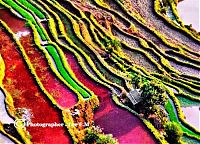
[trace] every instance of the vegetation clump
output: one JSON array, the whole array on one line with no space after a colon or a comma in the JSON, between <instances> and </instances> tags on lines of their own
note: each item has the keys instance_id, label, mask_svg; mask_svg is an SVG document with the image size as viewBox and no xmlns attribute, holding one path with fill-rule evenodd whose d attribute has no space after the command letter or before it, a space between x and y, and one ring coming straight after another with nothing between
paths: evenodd
<instances>
[{"instance_id":1,"label":"vegetation clump","mask_svg":"<svg viewBox=\"0 0 200 144\"><path fill-rule=\"evenodd\" d=\"M94 126L90 127L86 129L86 133L83 141L87 144L118 144L118 141L114 138L113 138L112 134L107 134L107 135L103 133L101 129L98 127L97 127Z\"/></svg>"},{"instance_id":2,"label":"vegetation clump","mask_svg":"<svg viewBox=\"0 0 200 144\"><path fill-rule=\"evenodd\" d=\"M164 109L165 106L168 101L168 96L166 95L166 91L164 85L154 80L149 80L144 77L143 77L140 75L133 74L133 82L136 89L140 89L141 93L141 98L142 100L140 102L133 106L133 109L137 111L141 116L149 120L157 129L162 130L164 129L164 125L167 123L168 119L166 111Z\"/></svg>"},{"instance_id":3,"label":"vegetation clump","mask_svg":"<svg viewBox=\"0 0 200 144\"><path fill-rule=\"evenodd\" d=\"M104 38L105 44L106 47L108 52L111 53L115 51L120 52L121 50L121 42L119 40L115 39L109 40L108 38Z\"/></svg>"},{"instance_id":4,"label":"vegetation clump","mask_svg":"<svg viewBox=\"0 0 200 144\"><path fill-rule=\"evenodd\" d=\"M168 122L165 126L165 133L166 133L165 135L166 139L170 144L181 143L182 143L181 139L183 135L183 132L180 126L175 122Z\"/></svg>"}]
</instances>

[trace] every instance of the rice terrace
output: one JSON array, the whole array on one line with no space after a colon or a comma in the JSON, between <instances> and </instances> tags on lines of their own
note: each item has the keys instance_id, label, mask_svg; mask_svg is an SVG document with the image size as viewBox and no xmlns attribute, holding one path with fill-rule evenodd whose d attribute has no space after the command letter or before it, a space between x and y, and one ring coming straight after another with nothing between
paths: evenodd
<instances>
[{"instance_id":1,"label":"rice terrace","mask_svg":"<svg viewBox=\"0 0 200 144\"><path fill-rule=\"evenodd\" d=\"M200 144L200 32L190 24L185 24L178 13L177 5L185 1L171 0L0 0L0 144L113 144Z\"/></svg>"}]
</instances>

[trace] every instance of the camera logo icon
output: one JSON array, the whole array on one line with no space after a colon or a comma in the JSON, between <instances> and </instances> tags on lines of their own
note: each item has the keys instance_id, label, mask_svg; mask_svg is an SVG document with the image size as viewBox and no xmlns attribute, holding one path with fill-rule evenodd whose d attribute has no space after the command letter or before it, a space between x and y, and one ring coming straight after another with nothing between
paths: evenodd
<instances>
[{"instance_id":1,"label":"camera logo icon","mask_svg":"<svg viewBox=\"0 0 200 144\"><path fill-rule=\"evenodd\" d=\"M16 119L14 122L15 129L16 128L24 128L26 126L26 122L25 119Z\"/></svg>"}]
</instances>

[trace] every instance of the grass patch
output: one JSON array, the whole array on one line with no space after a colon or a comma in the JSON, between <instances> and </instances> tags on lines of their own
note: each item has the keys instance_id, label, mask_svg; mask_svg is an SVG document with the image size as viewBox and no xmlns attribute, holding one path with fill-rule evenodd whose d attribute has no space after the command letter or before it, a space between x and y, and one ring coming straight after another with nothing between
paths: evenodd
<instances>
[{"instance_id":1,"label":"grass patch","mask_svg":"<svg viewBox=\"0 0 200 144\"><path fill-rule=\"evenodd\" d=\"M38 9L26 0L17 0L26 7L34 12L40 19L44 19L45 17L45 15Z\"/></svg>"},{"instance_id":2,"label":"grass patch","mask_svg":"<svg viewBox=\"0 0 200 144\"><path fill-rule=\"evenodd\" d=\"M73 87L78 90L78 93L79 91L81 95L85 98L89 98L90 96L87 92L76 83L71 77L65 69L60 58L60 57L55 49L52 45L48 45L47 47L46 45L46 48L48 51L50 55L51 55L55 62L58 70L65 80Z\"/></svg>"}]
</instances>

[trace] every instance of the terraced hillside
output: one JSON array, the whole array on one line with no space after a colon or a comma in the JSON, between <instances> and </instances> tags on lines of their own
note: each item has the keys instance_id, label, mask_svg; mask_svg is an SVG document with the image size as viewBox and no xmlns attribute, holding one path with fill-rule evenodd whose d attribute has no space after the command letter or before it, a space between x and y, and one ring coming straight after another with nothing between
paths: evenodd
<instances>
[{"instance_id":1,"label":"terraced hillside","mask_svg":"<svg viewBox=\"0 0 200 144\"><path fill-rule=\"evenodd\" d=\"M191 26L185 25L180 18L176 8L179 0L49 0L0 0L0 96L1 101L0 116L0 143L55 144L68 144L72 143L89 144L151 144L200 143L200 130L187 121L181 107L200 106L200 35Z\"/></svg>"}]
</instances>

